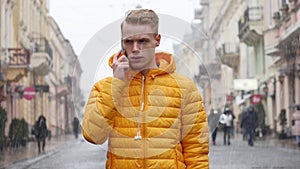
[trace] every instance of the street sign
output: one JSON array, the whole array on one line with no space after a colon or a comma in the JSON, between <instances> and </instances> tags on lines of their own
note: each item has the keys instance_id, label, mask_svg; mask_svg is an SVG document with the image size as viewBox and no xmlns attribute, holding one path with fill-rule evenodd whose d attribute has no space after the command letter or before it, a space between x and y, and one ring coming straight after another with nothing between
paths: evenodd
<instances>
[{"instance_id":1,"label":"street sign","mask_svg":"<svg viewBox=\"0 0 300 169\"><path fill-rule=\"evenodd\" d=\"M258 104L261 100L262 99L261 95L257 94L253 94L251 97L251 102L254 106Z\"/></svg>"},{"instance_id":2,"label":"street sign","mask_svg":"<svg viewBox=\"0 0 300 169\"><path fill-rule=\"evenodd\" d=\"M25 86L24 91L23 97L27 100L31 100L35 97L36 91L35 93L35 88L33 87L26 87Z\"/></svg>"},{"instance_id":3,"label":"street sign","mask_svg":"<svg viewBox=\"0 0 300 169\"><path fill-rule=\"evenodd\" d=\"M49 92L49 85L35 85L34 87L36 92Z\"/></svg>"}]
</instances>

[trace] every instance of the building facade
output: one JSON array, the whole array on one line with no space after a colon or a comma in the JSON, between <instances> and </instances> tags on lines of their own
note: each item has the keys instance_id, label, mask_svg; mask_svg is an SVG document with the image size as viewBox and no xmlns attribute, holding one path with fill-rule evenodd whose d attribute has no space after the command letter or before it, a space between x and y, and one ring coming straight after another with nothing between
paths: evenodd
<instances>
[{"instance_id":1,"label":"building facade","mask_svg":"<svg viewBox=\"0 0 300 169\"><path fill-rule=\"evenodd\" d=\"M22 1L16 0L0 0L0 12L1 16L0 21L0 40L1 74L3 78L3 87L1 91L1 106L6 110L8 119L6 123L6 133L8 133L10 122L14 119L23 119L28 123L29 129L33 126L39 115L44 115L47 120L47 125L53 136L70 132L73 118L80 107L77 107L83 98L73 98L73 91L80 97L81 95L79 83L82 71L76 55L69 41L64 37L54 19L49 16L49 9L48 0L26 0Z\"/></svg>"},{"instance_id":2,"label":"building facade","mask_svg":"<svg viewBox=\"0 0 300 169\"><path fill-rule=\"evenodd\" d=\"M265 52L272 60L269 67L270 74L268 84L270 93L274 93L268 98L269 107L271 107L273 111L273 125L277 132L282 132L281 119L281 113L286 112L285 116L286 120L286 127L284 130L285 133L290 134L290 130L292 126L292 115L295 110L295 105L300 105L300 51L299 33L300 27L300 2L297 0L274 0L276 1L265 0L264 3L265 9L264 28Z\"/></svg>"},{"instance_id":3,"label":"building facade","mask_svg":"<svg viewBox=\"0 0 300 169\"><path fill-rule=\"evenodd\" d=\"M300 2L296 0L266 0L262 1L258 0L252 1L238 0L214 1L200 0L201 8L197 8L203 31L208 36L209 42L202 42L203 55L203 59L208 61L211 56L218 56L222 62L222 81L214 81L217 83L223 82L222 90L226 99L222 106L231 106L236 116L240 114L243 107L254 103L258 109L261 126L266 129L265 132L272 131L277 133L282 131L280 119L282 112L286 112L286 119L284 132L288 134L292 126L292 115L294 111L294 107L300 103L299 74L300 70L299 57L299 32ZM252 85L246 84L239 88L242 84L234 83L237 82L248 83L249 81L254 82Z\"/></svg>"}]
</instances>

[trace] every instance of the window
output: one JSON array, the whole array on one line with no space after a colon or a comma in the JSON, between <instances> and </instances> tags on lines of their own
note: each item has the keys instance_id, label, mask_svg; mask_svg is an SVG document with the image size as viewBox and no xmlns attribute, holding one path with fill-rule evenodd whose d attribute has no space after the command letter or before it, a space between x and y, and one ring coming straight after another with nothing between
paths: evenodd
<instances>
[{"instance_id":1,"label":"window","mask_svg":"<svg viewBox=\"0 0 300 169\"><path fill-rule=\"evenodd\" d=\"M274 0L268 0L268 9L269 15L268 13L269 16L268 21L269 19L268 24L268 26L271 27L272 26L273 18L272 19L273 15L272 6L272 1Z\"/></svg>"},{"instance_id":2,"label":"window","mask_svg":"<svg viewBox=\"0 0 300 169\"><path fill-rule=\"evenodd\" d=\"M287 1L285 0L281 0L281 5L287 4Z\"/></svg>"}]
</instances>

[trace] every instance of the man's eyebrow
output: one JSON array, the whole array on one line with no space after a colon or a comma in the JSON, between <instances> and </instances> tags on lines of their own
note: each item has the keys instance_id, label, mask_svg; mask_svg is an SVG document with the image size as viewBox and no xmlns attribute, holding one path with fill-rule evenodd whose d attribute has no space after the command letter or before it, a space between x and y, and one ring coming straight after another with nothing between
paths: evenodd
<instances>
[{"instance_id":1,"label":"man's eyebrow","mask_svg":"<svg viewBox=\"0 0 300 169\"><path fill-rule=\"evenodd\" d=\"M140 37L136 38L131 36L127 37L126 37L121 40L134 40L147 39L151 39L148 37Z\"/></svg>"}]
</instances>

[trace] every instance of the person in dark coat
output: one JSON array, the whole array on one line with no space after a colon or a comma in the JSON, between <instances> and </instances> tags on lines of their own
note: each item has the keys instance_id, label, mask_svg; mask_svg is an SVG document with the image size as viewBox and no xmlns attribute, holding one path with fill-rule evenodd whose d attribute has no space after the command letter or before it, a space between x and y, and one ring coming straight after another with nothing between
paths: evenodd
<instances>
[{"instance_id":1,"label":"person in dark coat","mask_svg":"<svg viewBox=\"0 0 300 169\"><path fill-rule=\"evenodd\" d=\"M210 130L210 131L212 134L212 141L213 145L216 145L216 138L218 130L220 115L220 113L218 113L218 110L212 110L209 115L208 118L208 122Z\"/></svg>"},{"instance_id":2,"label":"person in dark coat","mask_svg":"<svg viewBox=\"0 0 300 169\"><path fill-rule=\"evenodd\" d=\"M244 128L248 137L248 144L249 146L253 146L254 144L254 134L255 130L258 125L258 116L256 111L255 110L253 105L250 105L245 113L243 113L243 115L241 123L241 128Z\"/></svg>"},{"instance_id":3,"label":"person in dark coat","mask_svg":"<svg viewBox=\"0 0 300 169\"><path fill-rule=\"evenodd\" d=\"M47 131L46 118L42 115L40 115L38 119L38 121L36 121L34 128L35 132L34 132L35 134L38 146L38 150L40 154L41 152L41 142L42 144L42 150L44 153L45 147L45 142L47 135Z\"/></svg>"},{"instance_id":4,"label":"person in dark coat","mask_svg":"<svg viewBox=\"0 0 300 169\"><path fill-rule=\"evenodd\" d=\"M78 138L79 126L79 121L77 117L74 117L73 122L73 130L76 140Z\"/></svg>"}]
</instances>

